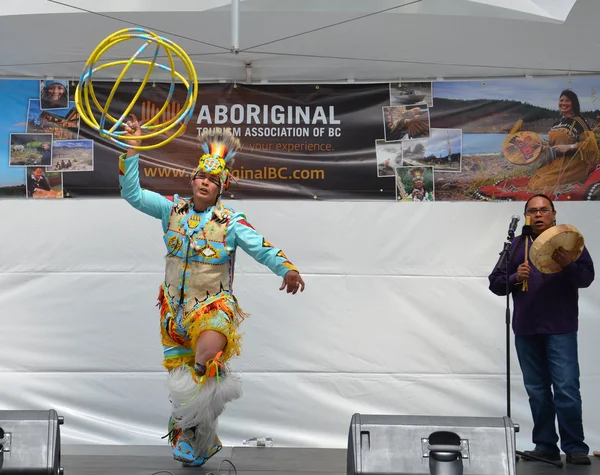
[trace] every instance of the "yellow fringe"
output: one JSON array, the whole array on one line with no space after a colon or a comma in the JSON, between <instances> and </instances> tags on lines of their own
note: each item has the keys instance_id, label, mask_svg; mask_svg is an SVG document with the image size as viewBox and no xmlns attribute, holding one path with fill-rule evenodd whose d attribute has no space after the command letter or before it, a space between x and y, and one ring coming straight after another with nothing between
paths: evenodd
<instances>
[{"instance_id":1,"label":"yellow fringe","mask_svg":"<svg viewBox=\"0 0 600 475\"><path fill-rule=\"evenodd\" d=\"M161 314L161 335L162 343L168 346L181 347L192 349L194 353L186 356L164 359L163 366L169 370L188 365L193 368L195 361L195 350L199 336L204 331L209 330L216 331L224 335L228 341L219 362L225 363L235 356L239 356L241 352L241 341L242 335L238 331L238 327L244 319L250 316L241 310L234 296L220 298L201 307L184 318L183 324L186 328L188 340L184 344L174 341L164 328L164 319L170 314L171 316L175 314L168 301L161 286L158 300ZM227 317L219 316L219 312L225 313Z\"/></svg>"},{"instance_id":2,"label":"yellow fringe","mask_svg":"<svg viewBox=\"0 0 600 475\"><path fill-rule=\"evenodd\" d=\"M587 130L580 135L584 138L579 143L578 149L575 155L578 158L589 164L593 164L600 159L600 150L594 134L592 131Z\"/></svg>"},{"instance_id":3,"label":"yellow fringe","mask_svg":"<svg viewBox=\"0 0 600 475\"><path fill-rule=\"evenodd\" d=\"M170 371L180 367L188 365L193 367L195 363L195 356L196 355L192 354L184 357L168 358L164 359L163 365L166 369Z\"/></svg>"}]
</instances>

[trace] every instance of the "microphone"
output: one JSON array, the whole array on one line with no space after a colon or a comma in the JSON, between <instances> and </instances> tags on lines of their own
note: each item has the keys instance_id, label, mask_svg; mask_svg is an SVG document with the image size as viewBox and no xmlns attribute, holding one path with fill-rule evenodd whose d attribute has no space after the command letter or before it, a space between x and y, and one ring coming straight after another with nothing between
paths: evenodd
<instances>
[{"instance_id":1,"label":"microphone","mask_svg":"<svg viewBox=\"0 0 600 475\"><path fill-rule=\"evenodd\" d=\"M509 230L508 231L509 235L514 235L515 232L517 228L518 223L520 220L520 216L516 214L514 215L513 215L509 226Z\"/></svg>"}]
</instances>

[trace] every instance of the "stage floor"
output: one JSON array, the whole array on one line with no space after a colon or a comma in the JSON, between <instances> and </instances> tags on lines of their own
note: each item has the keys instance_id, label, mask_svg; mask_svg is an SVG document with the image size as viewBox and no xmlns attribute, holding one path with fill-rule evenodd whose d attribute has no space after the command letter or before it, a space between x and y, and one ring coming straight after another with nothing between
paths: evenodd
<instances>
[{"instance_id":1,"label":"stage floor","mask_svg":"<svg viewBox=\"0 0 600 475\"><path fill-rule=\"evenodd\" d=\"M225 447L204 466L200 468L185 468L171 458L169 447L165 446L102 446L72 445L62 447L62 457L65 475L105 475L109 474L128 475L159 475L204 474L211 472L215 475L233 474L233 470L229 464L224 461L218 474L217 469L222 460L228 459L236 466L238 475L346 475L346 449L276 448ZM600 458L591 456L592 466L574 466L565 464L562 469L540 462L517 462L517 474L522 475L561 474L600 474Z\"/></svg>"}]
</instances>

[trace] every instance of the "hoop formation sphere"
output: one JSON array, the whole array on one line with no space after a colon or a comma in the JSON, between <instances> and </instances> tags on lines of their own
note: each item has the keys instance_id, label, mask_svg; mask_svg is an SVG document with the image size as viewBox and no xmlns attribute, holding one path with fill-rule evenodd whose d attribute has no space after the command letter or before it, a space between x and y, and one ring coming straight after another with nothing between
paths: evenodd
<instances>
[{"instance_id":1,"label":"hoop formation sphere","mask_svg":"<svg viewBox=\"0 0 600 475\"><path fill-rule=\"evenodd\" d=\"M122 147L139 150L155 149L168 143L184 132L193 113L198 91L196 71L192 62L184 50L173 42L142 28L132 28L118 31L104 39L97 47L87 61L75 92L75 105L85 123L105 137ZM136 140L145 140L154 138L176 128L165 140L156 144L148 145L133 145L121 139L127 132L123 130L116 130L121 127L143 91L155 67L171 73L171 80L169 93L163 106L153 117L141 126L142 134ZM107 113L119 85L129 69L133 64L146 65L148 70L135 96L120 117L116 118ZM94 93L92 78L93 74L104 69L124 65L103 107ZM146 41L129 60L120 60L97 65L102 56L111 48L123 42L134 38L138 38ZM186 100L178 113L166 121L155 125L169 105L174 93L176 80L181 81L187 88ZM151 61L137 59L150 44L156 44L156 49ZM187 79L175 70L174 57L179 57L187 71ZM162 46L169 60L169 67L155 62ZM93 116L92 103L101 113L99 121ZM106 128L107 118L111 127Z\"/></svg>"}]
</instances>

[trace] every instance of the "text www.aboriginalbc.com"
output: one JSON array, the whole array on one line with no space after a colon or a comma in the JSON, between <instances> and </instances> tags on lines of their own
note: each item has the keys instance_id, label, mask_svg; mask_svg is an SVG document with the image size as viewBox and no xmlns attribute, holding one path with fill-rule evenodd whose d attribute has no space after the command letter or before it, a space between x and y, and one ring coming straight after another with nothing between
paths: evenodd
<instances>
[{"instance_id":1,"label":"text www.aboriginalbc.com","mask_svg":"<svg viewBox=\"0 0 600 475\"><path fill-rule=\"evenodd\" d=\"M266 167L255 169L247 169L242 167L239 169L234 169L231 173L235 179L264 180L321 180L325 179L325 171L321 169L300 169L290 170L286 167ZM175 178L179 177L183 178L192 176L189 171L181 169L174 169L158 167L150 167L142 169L146 177L167 178L171 177Z\"/></svg>"}]
</instances>

